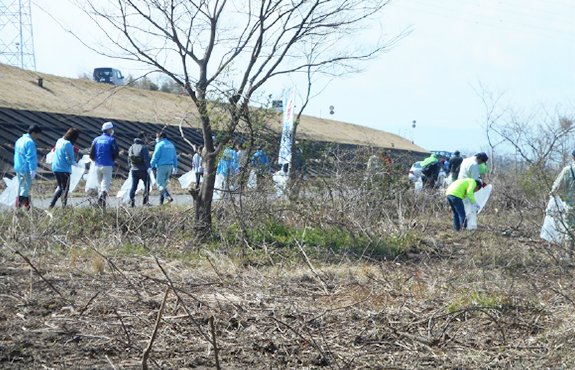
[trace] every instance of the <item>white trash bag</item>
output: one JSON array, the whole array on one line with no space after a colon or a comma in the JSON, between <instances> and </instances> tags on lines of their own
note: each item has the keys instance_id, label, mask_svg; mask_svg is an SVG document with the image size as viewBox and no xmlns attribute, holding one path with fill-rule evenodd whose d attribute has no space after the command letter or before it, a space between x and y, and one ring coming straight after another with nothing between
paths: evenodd
<instances>
[{"instance_id":1,"label":"white trash bag","mask_svg":"<svg viewBox=\"0 0 575 370\"><path fill-rule=\"evenodd\" d=\"M257 176L255 171L253 170L251 170L249 174L248 180L247 184L248 188L252 188L252 189L257 187Z\"/></svg>"},{"instance_id":2,"label":"white trash bag","mask_svg":"<svg viewBox=\"0 0 575 370\"><path fill-rule=\"evenodd\" d=\"M150 167L148 170L149 180L150 193L156 184L157 186L156 179L154 172Z\"/></svg>"},{"instance_id":3,"label":"white trash bag","mask_svg":"<svg viewBox=\"0 0 575 370\"><path fill-rule=\"evenodd\" d=\"M84 155L77 164L72 166L72 172L70 178L70 183L68 192L71 193L74 191L78 184L81 179L82 179L85 172L85 165L90 162L90 159L88 155Z\"/></svg>"},{"instance_id":4,"label":"white trash bag","mask_svg":"<svg viewBox=\"0 0 575 370\"><path fill-rule=\"evenodd\" d=\"M11 208L15 207L15 204L18 193L18 181L17 176L11 179L4 177L3 179L7 187L0 195L0 204Z\"/></svg>"},{"instance_id":5,"label":"white trash bag","mask_svg":"<svg viewBox=\"0 0 575 370\"><path fill-rule=\"evenodd\" d=\"M467 229L470 230L477 229L477 214L479 214L485 206L489 198L492 191L492 186L493 185L489 184L475 193L474 192L474 196L476 201L480 207L479 211L475 212L468 197L464 197L463 201L465 209L467 222Z\"/></svg>"},{"instance_id":6,"label":"white trash bag","mask_svg":"<svg viewBox=\"0 0 575 370\"><path fill-rule=\"evenodd\" d=\"M182 189L186 189L186 188L190 187L191 184L195 182L196 178L196 170L192 170L179 177L178 180L180 183Z\"/></svg>"},{"instance_id":7,"label":"white trash bag","mask_svg":"<svg viewBox=\"0 0 575 370\"><path fill-rule=\"evenodd\" d=\"M88 173L85 176L86 183L85 188L85 192L88 193L95 191L97 192L99 188L99 184L97 178L95 162L91 161Z\"/></svg>"},{"instance_id":8,"label":"white trash bag","mask_svg":"<svg viewBox=\"0 0 575 370\"><path fill-rule=\"evenodd\" d=\"M274 183L274 186L276 190L276 195L278 198L283 196L288 180L288 173L287 173L282 170L275 172L272 178Z\"/></svg>"},{"instance_id":9,"label":"white trash bag","mask_svg":"<svg viewBox=\"0 0 575 370\"><path fill-rule=\"evenodd\" d=\"M55 151L53 150L52 150L46 155L45 160L45 162L48 164L52 164L55 155Z\"/></svg>"},{"instance_id":10,"label":"white trash bag","mask_svg":"<svg viewBox=\"0 0 575 370\"><path fill-rule=\"evenodd\" d=\"M421 192L423 189L423 183L420 178L418 180L414 182L415 186L415 192Z\"/></svg>"},{"instance_id":11,"label":"white trash bag","mask_svg":"<svg viewBox=\"0 0 575 370\"><path fill-rule=\"evenodd\" d=\"M222 195L224 176L221 174L217 174L215 178L214 189L213 196L213 200L217 200L221 199Z\"/></svg>"},{"instance_id":12,"label":"white trash bag","mask_svg":"<svg viewBox=\"0 0 575 370\"><path fill-rule=\"evenodd\" d=\"M121 201L127 204L130 200L129 194L133 183L133 178L130 170L128 177L116 195L117 198L121 198ZM155 184L155 177L152 170L148 168L148 173L150 185L150 191ZM135 195L145 191L145 186L143 181L139 181L136 191Z\"/></svg>"},{"instance_id":13,"label":"white trash bag","mask_svg":"<svg viewBox=\"0 0 575 370\"><path fill-rule=\"evenodd\" d=\"M121 202L126 203L128 203L130 199L129 198L129 193L131 189L133 180L132 177L131 171L129 171L129 173L128 177L116 195L117 198L121 198ZM138 188L141 186L143 189L143 185L140 181L139 184Z\"/></svg>"},{"instance_id":14,"label":"white trash bag","mask_svg":"<svg viewBox=\"0 0 575 370\"><path fill-rule=\"evenodd\" d=\"M543 225L541 229L540 236L543 239L553 244L562 244L568 232L565 226L567 225L566 209L566 205L559 196L550 197L546 210Z\"/></svg>"}]
</instances>

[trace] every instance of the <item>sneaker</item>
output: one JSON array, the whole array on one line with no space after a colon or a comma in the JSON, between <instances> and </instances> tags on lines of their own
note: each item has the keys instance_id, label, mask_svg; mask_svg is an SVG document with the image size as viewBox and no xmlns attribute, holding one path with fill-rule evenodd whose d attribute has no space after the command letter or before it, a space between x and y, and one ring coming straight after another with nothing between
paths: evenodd
<instances>
[{"instance_id":1,"label":"sneaker","mask_svg":"<svg viewBox=\"0 0 575 370\"><path fill-rule=\"evenodd\" d=\"M169 204L173 202L175 200L173 198L169 198L166 200L166 204Z\"/></svg>"}]
</instances>

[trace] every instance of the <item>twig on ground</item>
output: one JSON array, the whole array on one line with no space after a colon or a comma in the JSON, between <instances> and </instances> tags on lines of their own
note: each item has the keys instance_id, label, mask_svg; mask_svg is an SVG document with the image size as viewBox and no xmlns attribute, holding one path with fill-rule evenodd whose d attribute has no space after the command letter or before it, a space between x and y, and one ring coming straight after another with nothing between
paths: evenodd
<instances>
[{"instance_id":1,"label":"twig on ground","mask_svg":"<svg viewBox=\"0 0 575 370\"><path fill-rule=\"evenodd\" d=\"M101 292L97 292L95 295L90 298L90 299L83 308L79 311L79 315L81 316L85 311L88 307L93 301L100 293Z\"/></svg>"},{"instance_id":2,"label":"twig on ground","mask_svg":"<svg viewBox=\"0 0 575 370\"><path fill-rule=\"evenodd\" d=\"M148 370L147 362L148 358L157 334L158 329L160 325L161 319L169 293L171 287L167 287L165 293L164 297L157 316L156 321L153 332L147 347L143 353L142 362L142 366L143 370Z\"/></svg>"},{"instance_id":3,"label":"twig on ground","mask_svg":"<svg viewBox=\"0 0 575 370\"><path fill-rule=\"evenodd\" d=\"M214 353L216 368L218 370L220 370L219 358L217 345L215 328L214 323L214 317L213 315L209 317L209 322L212 338L212 344L214 349Z\"/></svg>"}]
</instances>

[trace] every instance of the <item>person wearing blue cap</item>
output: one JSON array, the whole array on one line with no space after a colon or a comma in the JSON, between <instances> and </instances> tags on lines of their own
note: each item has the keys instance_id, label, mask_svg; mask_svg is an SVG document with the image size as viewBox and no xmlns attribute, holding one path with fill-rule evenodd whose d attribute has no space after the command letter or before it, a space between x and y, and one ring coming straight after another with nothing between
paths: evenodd
<instances>
[{"instance_id":1,"label":"person wearing blue cap","mask_svg":"<svg viewBox=\"0 0 575 370\"><path fill-rule=\"evenodd\" d=\"M573 150L571 154L572 156L572 163L569 165L564 167L558 176L553 184L551 191L551 195L555 195L560 196L562 200L566 203L567 209L568 214L571 214L575 203L575 150ZM569 219L569 223L573 226L575 219L574 221L572 215Z\"/></svg>"},{"instance_id":2,"label":"person wearing blue cap","mask_svg":"<svg viewBox=\"0 0 575 370\"><path fill-rule=\"evenodd\" d=\"M116 141L114 137L114 125L110 122L105 122L102 127L102 134L94 139L90 151L90 157L96 167L96 175L99 186L98 193L98 204L105 209L107 196L110 187L113 173L113 167L115 164L115 160L119 154L119 149Z\"/></svg>"}]
</instances>

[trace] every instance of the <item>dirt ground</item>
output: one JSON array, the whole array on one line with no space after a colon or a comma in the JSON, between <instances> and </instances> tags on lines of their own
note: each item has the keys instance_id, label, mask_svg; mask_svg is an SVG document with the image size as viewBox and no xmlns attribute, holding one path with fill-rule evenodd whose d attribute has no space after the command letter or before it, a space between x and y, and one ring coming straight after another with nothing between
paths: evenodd
<instances>
[{"instance_id":1,"label":"dirt ground","mask_svg":"<svg viewBox=\"0 0 575 370\"><path fill-rule=\"evenodd\" d=\"M569 265L561 267L551 263L540 248L540 243L524 237L503 234L490 242L479 232L460 235L440 233L428 240L428 248L415 248L404 258L394 261L349 261L343 258L339 264L252 263L205 251L195 259L155 258L145 253L83 253L75 247L56 251L25 250L25 237L11 245L2 245L0 252L0 369L141 369L143 354L148 346L167 290L167 296L147 364L150 369L215 369L217 360L221 369L566 369L574 366L573 285ZM491 245L497 245L500 254L489 253Z\"/></svg>"}]
</instances>

